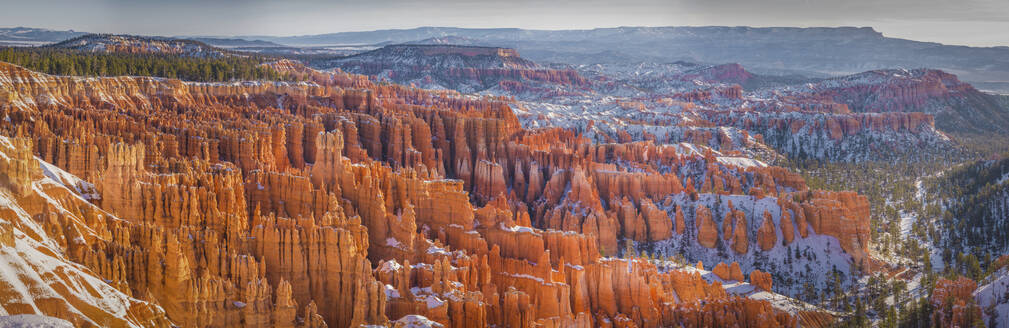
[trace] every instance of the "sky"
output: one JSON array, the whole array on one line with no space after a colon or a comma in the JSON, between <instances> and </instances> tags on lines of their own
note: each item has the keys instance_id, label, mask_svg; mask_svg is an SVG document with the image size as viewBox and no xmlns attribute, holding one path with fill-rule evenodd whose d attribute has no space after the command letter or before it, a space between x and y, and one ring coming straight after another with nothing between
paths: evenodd
<instances>
[{"instance_id":1,"label":"sky","mask_svg":"<svg viewBox=\"0 0 1009 328\"><path fill-rule=\"evenodd\" d=\"M1009 46L1009 0L606 0L559 0L549 1L503 0L494 1L450 0L427 1L413 0L290 0L286 1L242 0L34 0L22 1L0 0L0 27L22 26L91 32L173 36L300 35L428 26L480 27L512 27L532 29L582 29L623 26L702 26L706 25L751 26L870 26L887 36L960 45L985 46Z\"/></svg>"}]
</instances>

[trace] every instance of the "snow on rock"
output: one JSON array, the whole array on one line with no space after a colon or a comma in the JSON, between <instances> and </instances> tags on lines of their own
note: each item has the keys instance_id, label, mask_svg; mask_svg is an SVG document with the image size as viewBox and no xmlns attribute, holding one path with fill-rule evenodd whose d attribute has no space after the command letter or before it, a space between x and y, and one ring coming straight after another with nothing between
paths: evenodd
<instances>
[{"instance_id":1,"label":"snow on rock","mask_svg":"<svg viewBox=\"0 0 1009 328\"><path fill-rule=\"evenodd\" d=\"M427 250L427 253L430 254L447 255L452 254L444 247L440 247L435 245L431 245Z\"/></svg>"},{"instance_id":2,"label":"snow on rock","mask_svg":"<svg viewBox=\"0 0 1009 328\"><path fill-rule=\"evenodd\" d=\"M19 315L0 316L0 328L26 328L30 327L35 328L71 328L75 326L68 321L59 318L41 315L27 314L17 314Z\"/></svg>"},{"instance_id":3,"label":"snow on rock","mask_svg":"<svg viewBox=\"0 0 1009 328\"><path fill-rule=\"evenodd\" d=\"M445 304L445 301L442 300L436 296L432 295L427 295L425 298L425 302L427 306L428 309L431 309L439 307Z\"/></svg>"},{"instance_id":4,"label":"snow on rock","mask_svg":"<svg viewBox=\"0 0 1009 328\"><path fill-rule=\"evenodd\" d=\"M100 197L93 184L77 177L63 170L56 166L42 160L36 157L40 167L47 178L51 179L54 182L62 185L69 189L77 192L77 194L87 200L96 199L100 198Z\"/></svg>"},{"instance_id":5,"label":"snow on rock","mask_svg":"<svg viewBox=\"0 0 1009 328\"><path fill-rule=\"evenodd\" d=\"M424 316L420 315L408 315L392 322L392 327L397 328L438 328L445 327L441 324L433 321Z\"/></svg>"},{"instance_id":6,"label":"snow on rock","mask_svg":"<svg viewBox=\"0 0 1009 328\"><path fill-rule=\"evenodd\" d=\"M1009 268L1003 268L993 274L983 281L984 285L980 286L973 294L976 302L980 306L985 317L984 322L994 328L1009 328Z\"/></svg>"},{"instance_id":7,"label":"snow on rock","mask_svg":"<svg viewBox=\"0 0 1009 328\"><path fill-rule=\"evenodd\" d=\"M13 140L0 136L0 159L4 167L29 167L23 171L12 170L0 172L7 180L0 188L0 283L0 299L5 300L0 306L0 316L12 313L56 314L84 326L136 326L167 325L168 321L160 307L134 298L117 289L87 267L72 261L64 252L65 247L55 238L66 238L66 235L53 235L52 229L45 229L32 217L38 214L38 209L45 207L50 211L64 214L66 227L81 233L73 242L82 242L84 237L90 240L101 238L79 215L81 208L99 209L82 198L66 186L83 187L86 182L33 157L28 143L23 139ZM43 327L58 321L49 320L39 322ZM43 319L24 317L20 322ZM138 317L137 313L147 313L147 317ZM101 212L104 216L113 217L107 213ZM39 166L31 167L37 161Z\"/></svg>"},{"instance_id":8,"label":"snow on rock","mask_svg":"<svg viewBox=\"0 0 1009 328\"><path fill-rule=\"evenodd\" d=\"M852 271L852 256L843 250L837 238L831 236L815 233L812 228L808 230L808 236L804 238L796 231L794 240L786 245L777 241L772 248L765 251L757 247L749 247L746 253L741 254L731 249L731 243L723 239L720 233L721 247L709 248L702 245L696 240L696 215L685 215L685 223L688 233L674 234L671 238L646 245L641 243L637 244L638 251L647 250L657 256L673 256L680 255L692 262L700 261L709 265L738 262L743 272L747 273L756 269L770 273L775 277L775 291L784 295L797 296L802 292L802 282L810 281L818 288L825 288L835 269L847 278L858 273ZM732 203L735 209L744 213L746 218L754 218L765 212L769 213L775 228L775 240L784 240L781 228L782 210L776 197L757 198L744 195L723 195L701 194L695 202L684 194L668 196L662 207L670 217L674 217L677 205L684 209L692 209L702 205L711 209L712 213L722 213L711 217L718 227L722 227L722 219L729 211L728 202ZM761 221L749 219L746 227L748 235L755 236ZM850 285L850 281L846 281L846 287Z\"/></svg>"},{"instance_id":9,"label":"snow on rock","mask_svg":"<svg viewBox=\"0 0 1009 328\"><path fill-rule=\"evenodd\" d=\"M398 290L394 287L390 285L386 284L385 286L384 284L384 292L386 295L387 299L389 299L400 298L401 296Z\"/></svg>"},{"instance_id":10,"label":"snow on rock","mask_svg":"<svg viewBox=\"0 0 1009 328\"><path fill-rule=\"evenodd\" d=\"M386 245L392 247L396 248L400 248L403 246L402 245L398 240L393 237L390 237L386 239Z\"/></svg>"},{"instance_id":11,"label":"snow on rock","mask_svg":"<svg viewBox=\"0 0 1009 328\"><path fill-rule=\"evenodd\" d=\"M530 233L535 235L539 235L534 229L530 227L522 226L515 225L511 227L507 227L502 223L500 226L501 229L506 231L519 232Z\"/></svg>"},{"instance_id":12,"label":"snow on rock","mask_svg":"<svg viewBox=\"0 0 1009 328\"><path fill-rule=\"evenodd\" d=\"M721 163L727 165L732 165L743 168L754 167L764 167L769 166L766 164L758 160L749 158L741 157L718 157L717 160Z\"/></svg>"},{"instance_id":13,"label":"snow on rock","mask_svg":"<svg viewBox=\"0 0 1009 328\"><path fill-rule=\"evenodd\" d=\"M679 270L690 272L695 272L708 282L719 282L728 294L756 300L766 300L776 309L795 315L801 312L807 311L812 312L824 312L833 315L837 314L797 299L773 292L764 291L758 288L754 285L745 281L727 281L719 277L712 271L700 269L694 266L687 265L683 266L667 261L660 261L662 267L670 269Z\"/></svg>"},{"instance_id":14,"label":"snow on rock","mask_svg":"<svg viewBox=\"0 0 1009 328\"><path fill-rule=\"evenodd\" d=\"M385 272L394 272L399 270L404 267L400 264L394 259L390 259L390 260L384 262L379 266L378 271Z\"/></svg>"}]
</instances>

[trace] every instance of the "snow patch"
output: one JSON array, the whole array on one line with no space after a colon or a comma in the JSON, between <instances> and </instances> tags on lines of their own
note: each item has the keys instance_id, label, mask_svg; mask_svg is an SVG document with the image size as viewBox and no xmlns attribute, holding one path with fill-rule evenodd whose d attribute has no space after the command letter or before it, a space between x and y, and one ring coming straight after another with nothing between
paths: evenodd
<instances>
[{"instance_id":1,"label":"snow patch","mask_svg":"<svg viewBox=\"0 0 1009 328\"><path fill-rule=\"evenodd\" d=\"M0 327L7 328L26 328L30 327L35 328L74 328L73 324L63 319L43 315L25 314L17 314L19 315L0 316Z\"/></svg>"},{"instance_id":2,"label":"snow patch","mask_svg":"<svg viewBox=\"0 0 1009 328\"><path fill-rule=\"evenodd\" d=\"M397 327L408 328L440 328L445 327L441 324L431 320L424 316L420 315L407 315L395 321L394 322L393 326Z\"/></svg>"}]
</instances>

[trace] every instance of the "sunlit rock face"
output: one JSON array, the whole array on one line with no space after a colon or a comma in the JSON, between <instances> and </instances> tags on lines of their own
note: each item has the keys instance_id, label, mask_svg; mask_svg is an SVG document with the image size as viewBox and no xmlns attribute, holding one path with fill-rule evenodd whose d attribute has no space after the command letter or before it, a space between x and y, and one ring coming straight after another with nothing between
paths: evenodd
<instances>
[{"instance_id":1,"label":"sunlit rock face","mask_svg":"<svg viewBox=\"0 0 1009 328\"><path fill-rule=\"evenodd\" d=\"M125 223L90 203L84 198L94 195L93 185L77 178L57 167L35 158L30 139L0 137L0 219L0 295L3 299L0 310L3 315L37 314L64 319L74 326L164 326L170 323L164 309L143 295L133 294L129 287L122 262L93 257L92 250L118 246L114 234L124 232Z\"/></svg>"},{"instance_id":2,"label":"sunlit rock face","mask_svg":"<svg viewBox=\"0 0 1009 328\"><path fill-rule=\"evenodd\" d=\"M51 76L0 63L2 153L3 245L22 251L4 253L9 272L49 272L53 274L3 276L4 311L10 314L37 313L95 325L182 326L317 326L403 325L428 322L445 326L594 326L611 327L794 326L807 315L726 291L715 275L743 285L748 274L755 289L773 290L769 275L752 269L756 254L778 252L792 243L839 245L832 259L868 263L868 201L857 194L808 190L801 176L753 159L730 156L704 146L664 145L651 142L597 143L567 129L522 129L506 98L463 96L453 91L428 91L392 84L376 84L361 76L313 71L287 62L275 66L306 78L307 82L194 83L142 77L84 78ZM717 266L714 273L658 260L616 258L649 243L661 254L681 246L696 250L725 248L726 273ZM21 287L47 290L46 294L27 293Z\"/></svg>"}]
</instances>

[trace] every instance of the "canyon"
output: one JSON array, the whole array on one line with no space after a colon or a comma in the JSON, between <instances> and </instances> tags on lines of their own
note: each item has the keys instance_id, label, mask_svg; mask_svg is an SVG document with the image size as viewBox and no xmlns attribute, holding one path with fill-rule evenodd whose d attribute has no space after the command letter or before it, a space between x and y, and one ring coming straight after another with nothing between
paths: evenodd
<instances>
[{"instance_id":1,"label":"canyon","mask_svg":"<svg viewBox=\"0 0 1009 328\"><path fill-rule=\"evenodd\" d=\"M196 83L145 77L84 78L47 75L0 63L6 149L2 167L7 201L5 244L48 254L60 273L72 269L80 276L46 275L40 281L8 280L52 286L73 284L70 280L104 281L102 297L131 306L108 309L82 304L80 290L59 288L61 303L30 299L3 305L7 314L40 313L87 325L144 325L221 326L355 326L363 324L392 324L416 314L446 326L500 325L517 326L710 326L715 325L792 326L810 315L725 290L722 279L698 265L614 258L623 244L678 239L702 249L712 239L730 246L732 255L764 252L808 239L833 239L839 256L871 267L873 259L866 254L868 205L860 195L808 190L799 176L777 167L738 165L720 160L711 149L684 152L681 147L643 142L598 145L569 131L554 129L524 130L505 99L375 84L364 76L318 72L290 63L277 63L312 82ZM768 274L746 273L765 292L772 288ZM735 262L732 282L746 279ZM9 263L27 254L8 254Z\"/></svg>"},{"instance_id":2,"label":"canyon","mask_svg":"<svg viewBox=\"0 0 1009 328\"><path fill-rule=\"evenodd\" d=\"M939 69L881 69L833 77L776 75L735 63L607 61L608 52L564 63L573 45L547 56L529 40L487 44L498 31L490 28L479 35L435 35L399 44L361 44L345 47L243 52L242 46L288 47L264 41L205 38L235 46L227 50L193 40L122 35L85 35L45 46L43 51L147 60L186 58L184 65L239 58L275 79L245 80L233 77L190 81L150 76L81 76L49 74L0 61L0 314L18 321L92 327L373 327L824 327L863 319L848 302L879 298L870 315L886 323L886 305L936 325L1004 324L1001 313L1008 313L1005 244L965 222L1004 227L1007 161L986 159L916 179L902 201L875 188L846 188L822 174L824 168L886 163L903 168L950 154L976 157L963 147L977 136L1005 136L1009 112L1001 100ZM876 279L910 288L911 303L880 293ZM941 237L921 214L936 207L948 218L937 223ZM974 273L967 256L989 256ZM924 252L923 264L909 258ZM966 235L968 243L946 241Z\"/></svg>"}]
</instances>

